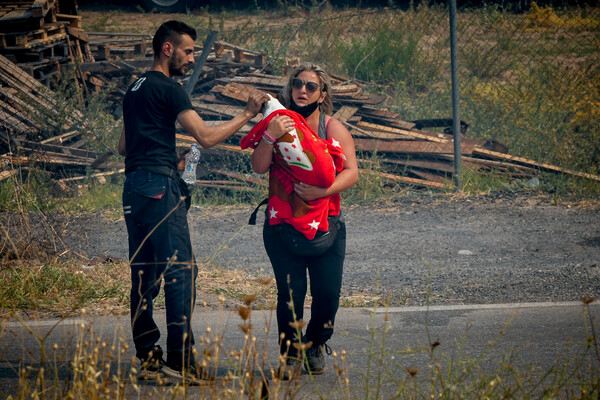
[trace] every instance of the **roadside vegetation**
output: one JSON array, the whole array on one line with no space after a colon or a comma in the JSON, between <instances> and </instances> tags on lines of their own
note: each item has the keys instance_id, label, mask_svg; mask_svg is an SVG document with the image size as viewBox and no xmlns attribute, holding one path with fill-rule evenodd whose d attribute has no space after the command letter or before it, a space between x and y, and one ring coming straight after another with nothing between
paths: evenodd
<instances>
[{"instance_id":1,"label":"roadside vegetation","mask_svg":"<svg viewBox=\"0 0 600 400\"><path fill-rule=\"evenodd\" d=\"M358 349L336 349L332 354L331 366L327 373L336 377L334 385L324 387L310 375L288 382L277 379L274 373L280 361L269 356L269 330L275 329L272 323L264 326L252 317L262 294L251 293L239 298L236 307L237 315L232 322L225 317L197 334L197 348L205 366L221 372L215 384L192 391L187 385L159 380L157 384L137 380L138 368L136 357L130 358L129 333L116 329L112 337L100 336L96 329L104 323L96 317L88 322L78 322L67 332L72 341L56 341L53 331L62 329L58 323L47 329L28 329L36 344L23 349L28 358L19 367L17 391L10 399L42 398L47 399L65 399L148 398L167 399L192 397L206 399L252 399L305 398L306 390L322 399L501 399L597 399L600 392L600 352L595 331L595 321L590 308L593 298L583 298L581 315L585 326L582 337L559 349L552 349L557 355L556 361L551 367L542 367L522 359L517 350L498 345L512 327L510 318L489 343L475 352L466 351L467 332L453 342L442 343L429 333L429 319L425 323L426 336L414 339L406 348L391 348L387 342L392 332L385 299L379 299L372 307L384 311L383 318L376 318L375 312L363 335L351 338L361 343ZM236 329L244 339L242 347L232 349L224 343L225 330ZM14 331L3 326L8 319L28 327L28 321L19 314L11 314L0 318L0 338ZM365 355L364 363L355 366L352 361L357 354ZM219 295L219 310L225 311L225 295ZM258 286L270 286L270 279L257 279ZM79 316L84 317L95 310L79 309ZM295 321L299 331L306 325L305 321ZM427 292L428 302L436 293ZM359 368L360 374L356 379L355 368ZM337 335L349 335L341 329ZM435 271L429 271L431 280Z\"/></svg>"}]
</instances>

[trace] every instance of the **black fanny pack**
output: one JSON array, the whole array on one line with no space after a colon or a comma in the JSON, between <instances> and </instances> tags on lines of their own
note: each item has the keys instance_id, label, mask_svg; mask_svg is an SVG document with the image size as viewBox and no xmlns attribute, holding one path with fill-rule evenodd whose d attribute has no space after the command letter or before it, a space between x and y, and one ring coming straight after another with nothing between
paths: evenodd
<instances>
[{"instance_id":1,"label":"black fanny pack","mask_svg":"<svg viewBox=\"0 0 600 400\"><path fill-rule=\"evenodd\" d=\"M313 239L309 239L302 233L295 229L292 225L285 223L281 223L271 227L279 233L288 250L297 255L304 256L317 256L322 254L329 250L335 241L339 227L340 216L328 216L329 227L328 231L318 231Z\"/></svg>"},{"instance_id":2,"label":"black fanny pack","mask_svg":"<svg viewBox=\"0 0 600 400\"><path fill-rule=\"evenodd\" d=\"M313 239L306 238L304 234L295 229L292 225L285 223L281 223L277 225L270 226L270 229L274 229L279 235L289 251L297 255L304 256L317 256L323 254L332 246L335 241L341 220L340 215L336 216L328 216L329 227L328 231L318 231ZM268 199L265 199L258 205L251 215L249 222L250 225L256 225L256 216L259 208L264 204L268 204ZM269 224L267 216L264 224Z\"/></svg>"}]
</instances>

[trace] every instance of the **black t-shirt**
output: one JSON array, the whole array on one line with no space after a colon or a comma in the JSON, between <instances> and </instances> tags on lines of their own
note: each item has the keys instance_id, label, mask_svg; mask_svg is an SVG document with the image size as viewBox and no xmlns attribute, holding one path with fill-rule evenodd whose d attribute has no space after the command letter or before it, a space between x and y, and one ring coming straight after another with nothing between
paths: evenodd
<instances>
[{"instance_id":1,"label":"black t-shirt","mask_svg":"<svg viewBox=\"0 0 600 400\"><path fill-rule=\"evenodd\" d=\"M177 157L175 145L175 126L177 115L182 111L193 108L190 99L180 84L158 71L148 71L129 87L123 101L123 112L126 140L126 149L127 153L125 161L126 173L145 166L150 167L161 167L165 166L177 170Z\"/></svg>"}]
</instances>

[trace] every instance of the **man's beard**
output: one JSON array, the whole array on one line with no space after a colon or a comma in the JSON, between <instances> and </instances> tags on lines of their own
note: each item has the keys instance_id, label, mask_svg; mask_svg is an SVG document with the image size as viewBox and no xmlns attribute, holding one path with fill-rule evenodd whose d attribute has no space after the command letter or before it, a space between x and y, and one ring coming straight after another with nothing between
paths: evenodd
<instances>
[{"instance_id":1,"label":"man's beard","mask_svg":"<svg viewBox=\"0 0 600 400\"><path fill-rule=\"evenodd\" d=\"M185 64L178 67L177 67L175 55L174 53L170 58L169 65L169 72L171 76L181 76L185 75L185 73L183 69L185 65Z\"/></svg>"}]
</instances>

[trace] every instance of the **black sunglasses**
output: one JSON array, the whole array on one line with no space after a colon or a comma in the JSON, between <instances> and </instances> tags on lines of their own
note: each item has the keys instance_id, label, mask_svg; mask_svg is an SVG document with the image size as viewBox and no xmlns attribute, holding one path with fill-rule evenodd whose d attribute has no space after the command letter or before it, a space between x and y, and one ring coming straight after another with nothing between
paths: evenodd
<instances>
[{"instance_id":1,"label":"black sunglasses","mask_svg":"<svg viewBox=\"0 0 600 400\"><path fill-rule=\"evenodd\" d=\"M316 92L319 88L321 86L317 83L313 82L305 82L302 80L298 78L293 78L291 81L292 87L299 90L304 86L306 86L306 88L307 92L312 93Z\"/></svg>"}]
</instances>

